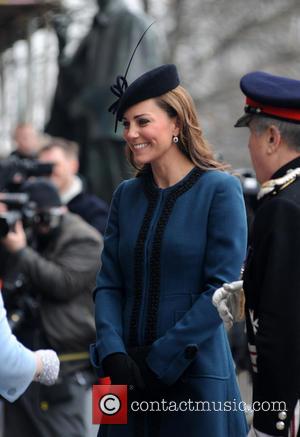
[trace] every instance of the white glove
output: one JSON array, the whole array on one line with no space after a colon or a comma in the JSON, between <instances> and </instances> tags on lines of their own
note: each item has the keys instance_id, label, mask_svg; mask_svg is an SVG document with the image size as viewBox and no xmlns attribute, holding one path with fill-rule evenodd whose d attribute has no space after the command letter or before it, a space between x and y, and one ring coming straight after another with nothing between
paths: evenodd
<instances>
[{"instance_id":1,"label":"white glove","mask_svg":"<svg viewBox=\"0 0 300 437\"><path fill-rule=\"evenodd\" d=\"M243 282L244 281L240 280L229 283L226 283L215 291L212 298L213 305L217 308L219 314L225 325L227 329L230 329L235 321L239 321L243 320L244 316L244 299Z\"/></svg>"},{"instance_id":2,"label":"white glove","mask_svg":"<svg viewBox=\"0 0 300 437\"><path fill-rule=\"evenodd\" d=\"M257 430L252 426L251 427L248 433L247 437L276 437L273 435L267 434L259 431Z\"/></svg>"},{"instance_id":3,"label":"white glove","mask_svg":"<svg viewBox=\"0 0 300 437\"><path fill-rule=\"evenodd\" d=\"M60 363L57 355L55 351L51 350L39 350L35 352L37 360L37 371L34 380L43 384L48 385L54 385L58 376L60 367Z\"/></svg>"},{"instance_id":4,"label":"white glove","mask_svg":"<svg viewBox=\"0 0 300 437\"><path fill-rule=\"evenodd\" d=\"M247 437L257 437L257 435L252 425L247 435Z\"/></svg>"}]
</instances>

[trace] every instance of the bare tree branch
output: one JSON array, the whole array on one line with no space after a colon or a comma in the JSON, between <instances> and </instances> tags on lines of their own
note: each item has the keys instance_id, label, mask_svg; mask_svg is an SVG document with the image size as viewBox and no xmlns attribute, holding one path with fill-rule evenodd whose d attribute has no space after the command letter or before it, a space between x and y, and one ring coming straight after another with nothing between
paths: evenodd
<instances>
[{"instance_id":1,"label":"bare tree branch","mask_svg":"<svg viewBox=\"0 0 300 437\"><path fill-rule=\"evenodd\" d=\"M226 100L226 96L227 96L237 90L237 78L235 75L231 75L224 81L218 86L216 85L213 91L207 95L194 98L196 106L205 105L203 104L209 103L211 104L219 101ZM264 59L264 63L259 63L259 70L265 70L270 65L280 65L283 63L292 63L295 59L295 52L291 51L289 52L279 50L275 52L270 52L266 55ZM257 69L254 65L253 70Z\"/></svg>"},{"instance_id":2,"label":"bare tree branch","mask_svg":"<svg viewBox=\"0 0 300 437\"><path fill-rule=\"evenodd\" d=\"M199 67L206 63L209 60L216 57L229 48L238 41L250 30L261 30L265 26L269 24L276 25L276 20L281 20L290 15L298 12L296 11L300 11L300 4L298 0L295 0L283 9L279 9L275 14L269 16L263 17L259 20L256 18L252 18L247 21L241 21L235 31L231 33L227 36L222 39L217 47L206 55L201 57L195 67Z\"/></svg>"},{"instance_id":3,"label":"bare tree branch","mask_svg":"<svg viewBox=\"0 0 300 437\"><path fill-rule=\"evenodd\" d=\"M184 25L182 19L185 7L185 0L175 0L172 3L172 9L171 9L174 13L174 26L172 30L168 36L169 46L169 50L168 61L171 62L174 60L177 47L181 37L184 30Z\"/></svg>"}]
</instances>

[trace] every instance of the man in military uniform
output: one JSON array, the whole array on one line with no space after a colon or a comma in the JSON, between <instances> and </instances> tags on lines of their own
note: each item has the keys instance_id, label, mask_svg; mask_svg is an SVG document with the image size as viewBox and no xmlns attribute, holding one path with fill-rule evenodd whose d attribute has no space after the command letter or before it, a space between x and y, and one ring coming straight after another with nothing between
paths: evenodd
<instances>
[{"instance_id":1,"label":"man in military uniform","mask_svg":"<svg viewBox=\"0 0 300 437\"><path fill-rule=\"evenodd\" d=\"M238 306L236 297L243 287L246 301L245 310L249 348L253 370L253 398L254 420L249 436L265 437L270 436L299 437L300 361L300 319L299 315L300 301L300 117L300 81L261 72L255 72L245 75L241 80L241 89L246 96L245 114L236 123L236 127L247 126L250 131L248 147L257 178L261 185L261 189L258 195L259 203L251 233L243 280L230 284L226 284L215 292L213 300L223 320L228 324L232 324Z\"/></svg>"}]
</instances>

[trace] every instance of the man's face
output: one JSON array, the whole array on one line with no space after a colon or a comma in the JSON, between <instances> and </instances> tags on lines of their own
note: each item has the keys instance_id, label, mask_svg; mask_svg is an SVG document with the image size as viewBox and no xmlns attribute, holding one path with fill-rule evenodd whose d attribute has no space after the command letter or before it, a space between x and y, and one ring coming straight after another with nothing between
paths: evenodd
<instances>
[{"instance_id":1,"label":"man's face","mask_svg":"<svg viewBox=\"0 0 300 437\"><path fill-rule=\"evenodd\" d=\"M36 212L33 218L33 227L37 235L48 235L58 228L61 223L61 218L63 214L63 208L49 208L41 211Z\"/></svg>"},{"instance_id":2,"label":"man's face","mask_svg":"<svg viewBox=\"0 0 300 437\"><path fill-rule=\"evenodd\" d=\"M68 189L72 183L74 175L77 173L78 167L78 160L74 157L67 155L61 148L57 147L52 148L41 152L38 159L42 162L49 162L54 163L54 167L50 178L55 185L58 189L61 194Z\"/></svg>"},{"instance_id":3,"label":"man's face","mask_svg":"<svg viewBox=\"0 0 300 437\"><path fill-rule=\"evenodd\" d=\"M16 128L15 133L15 141L17 145L17 150L21 153L26 156L31 156L37 153L40 146L40 143L38 135L33 126L29 125L21 125Z\"/></svg>"},{"instance_id":4,"label":"man's face","mask_svg":"<svg viewBox=\"0 0 300 437\"><path fill-rule=\"evenodd\" d=\"M249 127L250 133L248 142L248 146L252 164L256 174L256 177L259 183L263 183L269 179L271 175L268 169L267 141L268 134L267 130L261 133L256 132L252 122L250 122Z\"/></svg>"}]
</instances>

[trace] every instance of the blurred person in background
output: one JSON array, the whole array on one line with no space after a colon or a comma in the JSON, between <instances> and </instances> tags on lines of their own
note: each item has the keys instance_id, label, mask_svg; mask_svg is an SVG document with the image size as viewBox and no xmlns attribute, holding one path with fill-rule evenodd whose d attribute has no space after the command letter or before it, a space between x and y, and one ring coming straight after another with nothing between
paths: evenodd
<instances>
[{"instance_id":1,"label":"blurred person in background","mask_svg":"<svg viewBox=\"0 0 300 437\"><path fill-rule=\"evenodd\" d=\"M69 211L80 216L87 222L95 228L102 234L104 234L108 212L108 206L105 201L94 195L88 193L81 178L78 176L79 164L79 145L75 142L60 138L49 137L47 144L41 149L38 155L39 162L52 162L54 166L50 177L52 181L56 186L60 194L62 203L67 206Z\"/></svg>"},{"instance_id":2,"label":"blurred person in background","mask_svg":"<svg viewBox=\"0 0 300 437\"><path fill-rule=\"evenodd\" d=\"M17 157L22 158L33 159L37 157L38 152L41 147L43 142L42 137L37 131L32 124L28 123L21 123L16 126L14 131L13 138L15 145L15 149L11 154Z\"/></svg>"},{"instance_id":3,"label":"blurred person in background","mask_svg":"<svg viewBox=\"0 0 300 437\"><path fill-rule=\"evenodd\" d=\"M91 293L98 268L98 258L102 245L102 239L98 232L76 215L69 213L62 204L56 187L47 179L40 178L24 183L22 191L28 195L26 234L21 220L17 221L15 225L1 241L1 275L3 279L3 293L8 312L11 307L19 316L19 322L15 325L14 332L18 339L26 346L32 349L53 348L57 353L61 362L59 378L55 385L48 387L32 384L23 395L13 404L5 403L4 416L4 437L38 437L85 436L85 427L84 404L86 391L93 377L88 356L88 347L95 334ZM19 308L12 308L15 301L20 302Z\"/></svg>"}]
</instances>

